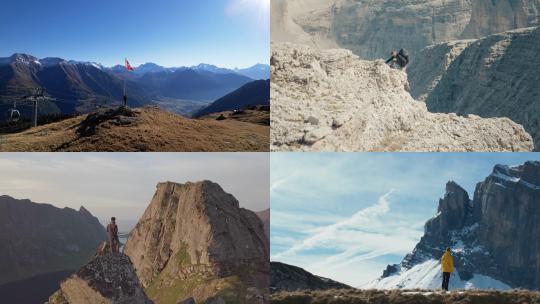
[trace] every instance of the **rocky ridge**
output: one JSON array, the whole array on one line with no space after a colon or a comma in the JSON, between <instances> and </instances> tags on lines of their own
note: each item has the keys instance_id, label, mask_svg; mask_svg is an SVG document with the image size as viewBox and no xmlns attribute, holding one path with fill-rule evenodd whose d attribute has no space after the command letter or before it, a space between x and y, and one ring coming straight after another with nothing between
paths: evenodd
<instances>
[{"instance_id":1,"label":"rocky ridge","mask_svg":"<svg viewBox=\"0 0 540 304\"><path fill-rule=\"evenodd\" d=\"M148 299L138 279L130 259L125 255L120 253L116 254L108 253L102 256L97 255L78 271L60 284L60 289L49 298L48 304L92 304L96 303L109 304L152 304L153 302Z\"/></svg>"},{"instance_id":2,"label":"rocky ridge","mask_svg":"<svg viewBox=\"0 0 540 304\"><path fill-rule=\"evenodd\" d=\"M238 201L231 195L227 193L217 184L207 181L182 184L169 182L159 183L154 197L136 226L130 233L124 251L132 260L139 278L149 296L158 303L176 303L192 297L197 303L229 303L262 303L267 298L269 246L262 223L255 213L239 207Z\"/></svg>"},{"instance_id":3,"label":"rocky ridge","mask_svg":"<svg viewBox=\"0 0 540 304\"><path fill-rule=\"evenodd\" d=\"M529 151L533 148L531 138L521 126L506 118L483 118L473 115L466 117L450 114L428 113L425 103L416 101L411 97L406 73L389 68L383 61L364 61L350 51L341 49L317 50L306 46L287 43L273 43L272 47L271 68L271 112L271 151L288 151L292 150L307 151L313 150L326 151Z\"/></svg>"},{"instance_id":4,"label":"rocky ridge","mask_svg":"<svg viewBox=\"0 0 540 304\"><path fill-rule=\"evenodd\" d=\"M413 61L407 70L413 98L426 102L429 111L433 112L471 114L479 115L483 117L507 117L520 124L531 134L535 143L535 150L540 150L540 105L538 101L540 94L539 86L540 78L538 71L540 64L536 58L540 51L540 26L516 30L493 35L477 40L454 41L431 46L422 50L419 55L422 60Z\"/></svg>"},{"instance_id":5,"label":"rocky ridge","mask_svg":"<svg viewBox=\"0 0 540 304\"><path fill-rule=\"evenodd\" d=\"M454 182L449 182L446 187L446 193L439 203L438 213L426 223L424 235L413 251L405 257L400 265L389 265L381 278L362 288L437 288L440 284L440 267L439 260L446 247L452 247L458 279L452 282L454 288L524 288L534 290L540 289L540 260L537 253L540 249L540 242L537 236L540 231L540 204L540 161L535 161L512 167L501 165L495 166L492 173L482 182L477 184L473 199L470 199L466 191ZM414 273L423 273L416 277Z\"/></svg>"}]
</instances>

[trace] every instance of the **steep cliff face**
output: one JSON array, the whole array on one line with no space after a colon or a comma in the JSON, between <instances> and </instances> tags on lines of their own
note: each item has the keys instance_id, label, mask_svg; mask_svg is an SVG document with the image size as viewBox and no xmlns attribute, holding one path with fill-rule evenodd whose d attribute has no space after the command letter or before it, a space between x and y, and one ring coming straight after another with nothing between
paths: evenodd
<instances>
[{"instance_id":1,"label":"steep cliff face","mask_svg":"<svg viewBox=\"0 0 540 304\"><path fill-rule=\"evenodd\" d=\"M264 300L268 289L268 260L269 244L264 232L263 224L255 213L239 207L238 201L215 183L206 181L202 182L181 184L168 182L158 184L156 192L150 204L136 226L131 232L125 246L125 252L132 260L138 275L149 296L158 303L174 303L192 297L199 303L223 300L238 303L257 303Z\"/></svg>"},{"instance_id":2,"label":"steep cliff face","mask_svg":"<svg viewBox=\"0 0 540 304\"><path fill-rule=\"evenodd\" d=\"M349 51L341 49L320 50L297 44L281 43L272 45L271 72L272 81L271 86L271 149L275 151L301 150L336 151L532 151L532 140L522 127L505 118L484 119L473 115L464 117L453 114L436 114L428 112L425 103L414 100L408 91L407 73L390 68L382 61L369 61L361 60Z\"/></svg>"},{"instance_id":3,"label":"steep cliff face","mask_svg":"<svg viewBox=\"0 0 540 304\"><path fill-rule=\"evenodd\" d=\"M407 48L413 55L426 46L446 41L470 38L478 38L495 33L539 24L540 0L534 0L444 0L368 0L364 1L346 0L323 1L319 0L296 0L292 1L279 1L272 9L272 42L294 42L328 48L340 47L352 50L363 58L370 59L386 57L392 49Z\"/></svg>"},{"instance_id":4,"label":"steep cliff face","mask_svg":"<svg viewBox=\"0 0 540 304\"><path fill-rule=\"evenodd\" d=\"M437 215L428 221L425 226L425 233L413 251L404 258L401 265L389 265L381 278L363 287L368 288L437 288L442 280L439 260L446 247L452 247L457 275L451 282L452 288L493 288L502 289L515 288L540 289L540 240L538 236L540 232L540 162L536 161L513 167L496 165L492 173L484 181L477 184L473 201L464 190L453 182L448 183L445 196L440 201Z\"/></svg>"},{"instance_id":5,"label":"steep cliff face","mask_svg":"<svg viewBox=\"0 0 540 304\"><path fill-rule=\"evenodd\" d=\"M146 295L138 279L129 257L123 254L111 254L109 253L102 256L96 256L85 265L77 272L62 282L58 291L49 298L49 304L93 304L97 303L106 304L152 304Z\"/></svg>"},{"instance_id":6,"label":"steep cliff face","mask_svg":"<svg viewBox=\"0 0 540 304\"><path fill-rule=\"evenodd\" d=\"M0 249L0 284L54 272L77 269L93 255L96 247L101 241L106 239L106 233L103 226L99 222L91 213L82 206L79 211L68 208L60 209L51 205L34 203L29 200L20 200L7 196L0 196Z\"/></svg>"},{"instance_id":7,"label":"steep cliff face","mask_svg":"<svg viewBox=\"0 0 540 304\"><path fill-rule=\"evenodd\" d=\"M419 56L423 60L413 61L407 71L413 97L425 101L430 112L473 114L485 117L507 117L520 124L533 136L536 151L540 149L540 104L538 100L540 95L539 76L540 62L536 59L540 53L540 27L533 27L493 35L477 40L450 42L428 47L421 51Z\"/></svg>"}]
</instances>

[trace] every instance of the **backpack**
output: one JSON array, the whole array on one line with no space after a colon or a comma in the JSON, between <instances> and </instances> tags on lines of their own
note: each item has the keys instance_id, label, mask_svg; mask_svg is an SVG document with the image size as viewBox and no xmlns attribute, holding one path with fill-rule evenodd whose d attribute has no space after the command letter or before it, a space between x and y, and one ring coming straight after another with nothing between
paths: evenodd
<instances>
[{"instance_id":1,"label":"backpack","mask_svg":"<svg viewBox=\"0 0 540 304\"><path fill-rule=\"evenodd\" d=\"M405 65L407 65L408 64L410 59L409 60L409 55L407 50L406 49L402 49L399 51L399 55L401 55L405 60Z\"/></svg>"}]
</instances>

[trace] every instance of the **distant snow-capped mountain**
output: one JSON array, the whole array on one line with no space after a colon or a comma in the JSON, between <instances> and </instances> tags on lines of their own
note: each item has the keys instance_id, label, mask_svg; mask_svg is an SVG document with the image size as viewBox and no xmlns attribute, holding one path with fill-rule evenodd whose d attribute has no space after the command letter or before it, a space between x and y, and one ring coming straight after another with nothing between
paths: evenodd
<instances>
[{"instance_id":1,"label":"distant snow-capped mountain","mask_svg":"<svg viewBox=\"0 0 540 304\"><path fill-rule=\"evenodd\" d=\"M540 289L540 278L538 271L540 264L538 257L540 250L540 203L540 161L531 161L519 166L512 167L501 165L495 166L492 173L482 182L478 183L472 201L464 189L454 182L447 183L445 196L439 201L438 213L426 223L424 235L411 253L407 254L400 264L388 266L381 277L361 287L366 288L385 289L440 288L442 280L439 260L447 246L453 251L455 270L450 281L450 288L506 289L513 288Z\"/></svg>"},{"instance_id":2,"label":"distant snow-capped mountain","mask_svg":"<svg viewBox=\"0 0 540 304\"><path fill-rule=\"evenodd\" d=\"M260 64L260 63L250 67L242 69L235 69L236 72L240 74L244 75L253 79L269 79L270 77L270 66L266 64Z\"/></svg>"},{"instance_id":3,"label":"distant snow-capped mountain","mask_svg":"<svg viewBox=\"0 0 540 304\"><path fill-rule=\"evenodd\" d=\"M270 69L269 65L261 64L256 64L250 67L241 69L237 68L233 69L219 67L211 64L202 63L197 65L176 67L166 67L153 63L149 62L135 67L133 73L139 75L143 75L147 73L151 73L170 72L190 70L201 72L208 72L216 74L237 74L245 76L255 80L266 79L270 79ZM125 67L122 65L117 65L110 68L108 68L114 72L125 72Z\"/></svg>"},{"instance_id":4,"label":"distant snow-capped mountain","mask_svg":"<svg viewBox=\"0 0 540 304\"><path fill-rule=\"evenodd\" d=\"M187 114L208 103L236 90L253 79L230 70L226 74L224 69L204 64L199 65L194 69L185 67L175 68L166 68L153 63L147 63L135 68L135 72L127 72L123 65L118 65L108 68L98 63L70 60L54 57L39 59L30 55L21 53L0 59L0 112L5 112L13 105L11 100L32 93L35 88L43 88L46 94L57 100L42 103L38 115L57 113L71 114L76 113L85 113L101 107L121 105L125 85L131 107L152 104L159 104L163 101L183 104L198 105L186 107L181 106L173 108L185 109L178 113ZM26 117L30 115L31 107L21 113ZM5 118L0 117L0 122Z\"/></svg>"}]
</instances>

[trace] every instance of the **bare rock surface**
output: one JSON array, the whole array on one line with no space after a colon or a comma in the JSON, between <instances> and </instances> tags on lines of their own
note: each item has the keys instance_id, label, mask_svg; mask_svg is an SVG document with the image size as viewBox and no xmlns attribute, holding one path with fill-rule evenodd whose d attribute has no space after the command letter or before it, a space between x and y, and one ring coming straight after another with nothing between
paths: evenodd
<instances>
[{"instance_id":1,"label":"bare rock surface","mask_svg":"<svg viewBox=\"0 0 540 304\"><path fill-rule=\"evenodd\" d=\"M272 0L272 29L271 38L273 42L291 42L305 44L323 48L334 48L338 47L352 50L363 58L370 59L386 57L392 49L407 48L413 55L426 46L452 40L475 38L479 38L492 34L519 28L540 25L540 0L367 0L363 1L351 0Z\"/></svg>"},{"instance_id":2,"label":"bare rock surface","mask_svg":"<svg viewBox=\"0 0 540 304\"><path fill-rule=\"evenodd\" d=\"M472 114L488 117L507 117L520 124L532 135L536 150L540 150L540 85L539 62L537 58L540 53L540 26L516 30L493 35L477 40L457 41L449 42L427 47L420 52L421 60L413 61L407 70L413 97L426 102L429 110L433 112Z\"/></svg>"},{"instance_id":3,"label":"bare rock surface","mask_svg":"<svg viewBox=\"0 0 540 304\"><path fill-rule=\"evenodd\" d=\"M100 256L96 256L76 273L61 283L60 290L51 296L49 300L49 304L92 304L96 303L109 304L151 304L140 283L129 257L121 253L115 254L108 254Z\"/></svg>"},{"instance_id":4,"label":"bare rock surface","mask_svg":"<svg viewBox=\"0 0 540 304\"><path fill-rule=\"evenodd\" d=\"M171 182L159 183L154 197L136 226L131 232L125 246L125 253L132 259L138 275L149 296L158 303L175 303L193 298L197 303L257 303L265 301L268 291L269 253L269 244L265 234L263 224L255 213L239 207L239 203L232 195L227 193L217 184L207 181L181 184Z\"/></svg>"},{"instance_id":5,"label":"bare rock surface","mask_svg":"<svg viewBox=\"0 0 540 304\"><path fill-rule=\"evenodd\" d=\"M350 51L341 49L319 50L302 45L286 43L274 43L272 47L271 70L271 112L271 150L276 151L531 151L533 147L530 135L519 125L506 118L483 118L473 115L464 117L453 114L429 113L424 103L411 98L406 72L390 69L383 61L364 61Z\"/></svg>"}]
</instances>

